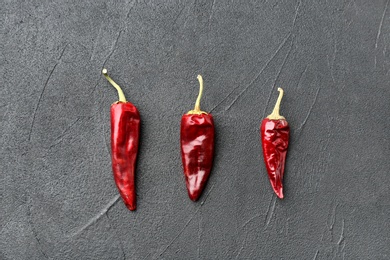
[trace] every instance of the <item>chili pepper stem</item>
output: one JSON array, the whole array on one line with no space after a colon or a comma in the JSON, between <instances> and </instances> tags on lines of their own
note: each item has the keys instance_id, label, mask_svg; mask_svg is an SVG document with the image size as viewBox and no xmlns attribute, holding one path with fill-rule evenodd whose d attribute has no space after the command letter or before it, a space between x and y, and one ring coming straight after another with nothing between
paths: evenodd
<instances>
[{"instance_id":1,"label":"chili pepper stem","mask_svg":"<svg viewBox=\"0 0 390 260\"><path fill-rule=\"evenodd\" d=\"M122 90L118 84L109 77L107 73L107 69L104 68L102 71L102 73L104 76L109 82L112 86L114 86L118 93L119 101L117 102L126 102L126 99L124 94Z\"/></svg>"},{"instance_id":2,"label":"chili pepper stem","mask_svg":"<svg viewBox=\"0 0 390 260\"><path fill-rule=\"evenodd\" d=\"M193 110L191 110L186 114L208 114L205 112L200 110L200 103L203 92L203 79L201 75L198 75L197 78L198 79L200 88L199 89L199 93Z\"/></svg>"},{"instance_id":3,"label":"chili pepper stem","mask_svg":"<svg viewBox=\"0 0 390 260\"><path fill-rule=\"evenodd\" d=\"M266 117L269 119L274 120L285 119L284 117L279 114L280 106L281 102L284 92L282 88L278 88L279 94L277 101L273 110L271 114Z\"/></svg>"}]
</instances>

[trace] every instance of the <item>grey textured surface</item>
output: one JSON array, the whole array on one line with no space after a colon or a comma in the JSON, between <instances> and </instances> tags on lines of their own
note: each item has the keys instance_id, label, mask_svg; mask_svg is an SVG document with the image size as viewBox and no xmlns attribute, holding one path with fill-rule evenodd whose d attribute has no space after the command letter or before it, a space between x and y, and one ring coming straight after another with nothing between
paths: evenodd
<instances>
[{"instance_id":1,"label":"grey textured surface","mask_svg":"<svg viewBox=\"0 0 390 260\"><path fill-rule=\"evenodd\" d=\"M0 12L1 83L0 96L1 143L0 208L0 259L324 259L390 259L389 93L390 69L390 12L389 1L142 1L20 1L2 0ZM138 210L129 212L118 198L111 172L109 145L109 107L118 97L100 73L104 65L129 98L139 108L142 118L142 136L137 173ZM206 80L202 108L214 114L217 137L214 168L200 202L194 203L187 198L179 151L179 127L181 115L192 108L198 89L196 76L200 72ZM278 86L283 87L286 93L281 110L290 123L292 132L285 177L285 200L278 200L272 192L262 159L259 131L260 120L270 112L276 99Z\"/></svg>"}]
</instances>

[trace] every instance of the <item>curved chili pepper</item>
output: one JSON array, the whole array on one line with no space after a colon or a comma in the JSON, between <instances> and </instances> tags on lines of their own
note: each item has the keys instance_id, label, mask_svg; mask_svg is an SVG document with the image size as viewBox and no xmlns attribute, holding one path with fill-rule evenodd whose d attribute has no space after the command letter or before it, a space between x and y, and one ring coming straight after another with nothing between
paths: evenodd
<instances>
[{"instance_id":1,"label":"curved chili pepper","mask_svg":"<svg viewBox=\"0 0 390 260\"><path fill-rule=\"evenodd\" d=\"M188 194L191 200L195 201L198 200L201 194L210 174L212 166L214 150L214 124L212 115L200 110L200 102L203 90L203 80L200 74L198 77L200 89L195 105L195 109L182 116L181 123L181 153L184 172Z\"/></svg>"},{"instance_id":2,"label":"curved chili pepper","mask_svg":"<svg viewBox=\"0 0 390 260\"><path fill-rule=\"evenodd\" d=\"M279 96L273 111L269 116L262 121L261 128L261 134L263 154L265 163L271 184L273 189L279 198L283 199L283 185L282 183L284 174L285 162L289 140L289 136L290 130L289 125L285 118L279 114L280 103L284 93L282 89L278 87Z\"/></svg>"},{"instance_id":3,"label":"curved chili pepper","mask_svg":"<svg viewBox=\"0 0 390 260\"><path fill-rule=\"evenodd\" d=\"M108 76L106 69L103 69L102 73L111 84L115 87L118 92L119 100L111 105L111 132L112 168L115 182L124 203L129 210L136 210L136 204L135 173L139 141L140 129L140 116L136 107L131 103L126 100L123 92L119 86Z\"/></svg>"}]
</instances>

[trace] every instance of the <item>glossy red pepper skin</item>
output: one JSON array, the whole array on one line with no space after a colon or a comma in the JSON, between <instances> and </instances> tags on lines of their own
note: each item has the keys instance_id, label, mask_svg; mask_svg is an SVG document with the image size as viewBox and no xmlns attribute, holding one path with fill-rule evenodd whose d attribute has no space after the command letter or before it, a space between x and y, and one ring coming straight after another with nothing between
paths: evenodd
<instances>
[{"instance_id":1,"label":"glossy red pepper skin","mask_svg":"<svg viewBox=\"0 0 390 260\"><path fill-rule=\"evenodd\" d=\"M204 114L186 114L182 116L181 125L181 153L184 172L188 194L191 200L196 201L198 200L202 192L210 174L212 167L214 151L214 124L212 115L203 113Z\"/></svg>"},{"instance_id":2,"label":"glossy red pepper skin","mask_svg":"<svg viewBox=\"0 0 390 260\"><path fill-rule=\"evenodd\" d=\"M277 119L277 120L266 118L262 121L261 128L261 133L262 145L264 160L271 184L273 189L279 198L283 199L283 180L285 165L286 156L289 142L290 128L288 122L284 119Z\"/></svg>"},{"instance_id":3,"label":"glossy red pepper skin","mask_svg":"<svg viewBox=\"0 0 390 260\"><path fill-rule=\"evenodd\" d=\"M136 210L136 204L135 173L137 155L138 151L140 131L140 115L136 107L131 102L118 102L111 105L111 138L112 160L112 166L115 183L126 206L130 210Z\"/></svg>"}]
</instances>

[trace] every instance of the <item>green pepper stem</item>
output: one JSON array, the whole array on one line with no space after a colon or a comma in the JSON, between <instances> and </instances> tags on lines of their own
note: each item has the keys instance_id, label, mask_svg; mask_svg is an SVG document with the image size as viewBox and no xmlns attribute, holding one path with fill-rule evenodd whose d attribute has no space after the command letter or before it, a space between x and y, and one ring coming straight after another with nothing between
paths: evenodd
<instances>
[{"instance_id":1,"label":"green pepper stem","mask_svg":"<svg viewBox=\"0 0 390 260\"><path fill-rule=\"evenodd\" d=\"M102 71L102 73L104 76L109 82L112 86L114 86L118 93L119 101L120 102L126 102L126 99L124 94L120 86L108 76L107 71L108 70L104 68Z\"/></svg>"},{"instance_id":2,"label":"green pepper stem","mask_svg":"<svg viewBox=\"0 0 390 260\"><path fill-rule=\"evenodd\" d=\"M199 89L199 93L195 104L194 111L199 112L200 112L200 103L203 91L203 79L201 75L198 75L197 78L198 79L200 88Z\"/></svg>"},{"instance_id":3,"label":"green pepper stem","mask_svg":"<svg viewBox=\"0 0 390 260\"><path fill-rule=\"evenodd\" d=\"M285 119L284 117L279 114L280 106L281 102L284 92L282 88L278 88L279 94L277 101L273 110L271 114L267 116L268 119L272 119L276 120L281 119Z\"/></svg>"},{"instance_id":4,"label":"green pepper stem","mask_svg":"<svg viewBox=\"0 0 390 260\"><path fill-rule=\"evenodd\" d=\"M203 79L201 75L198 75L197 78L199 82L199 93L197 99L195 103L194 109L189 111L187 114L208 114L205 112L200 110L200 103L203 91Z\"/></svg>"}]
</instances>

